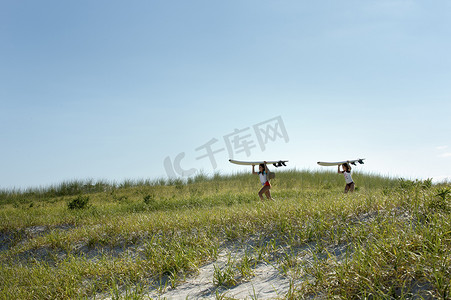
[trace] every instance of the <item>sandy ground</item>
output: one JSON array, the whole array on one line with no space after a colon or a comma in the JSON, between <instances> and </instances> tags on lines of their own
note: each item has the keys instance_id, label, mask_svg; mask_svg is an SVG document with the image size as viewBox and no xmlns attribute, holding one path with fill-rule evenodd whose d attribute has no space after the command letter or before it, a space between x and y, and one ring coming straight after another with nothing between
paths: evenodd
<instances>
[{"instance_id":1,"label":"sandy ground","mask_svg":"<svg viewBox=\"0 0 451 300\"><path fill-rule=\"evenodd\" d=\"M230 244L221 250L216 260L200 267L196 273L186 278L179 278L178 285L173 288L169 284L163 289L150 285L138 294L144 299L286 299L290 291L307 279L306 276L283 272L281 264L286 253L290 253L292 259L296 260L296 264L307 264L313 261L314 254L321 259L333 259L339 261L344 257L347 250L346 245L330 247L319 256L315 244L305 245L297 249L287 248L277 244L271 257L255 260L255 241L249 239L248 243L240 244ZM247 250L247 255L253 260L251 268L253 274L246 279L234 277L238 282L234 285L226 287L215 283L215 270L222 270L231 264L236 269L235 263L241 261ZM95 259L104 253L98 249L93 249L81 243L74 251L83 255L89 259ZM53 249L44 248L21 254L21 258L33 257L40 260L46 260ZM44 234L50 229L43 226L35 226L25 229L24 241L31 237L39 236ZM0 241L5 244L2 250L7 250L12 237L6 234L1 234ZM127 255L122 247L117 249L107 249L110 255ZM103 293L96 296L95 299L112 299L112 295ZM140 249L128 249L132 254L138 252ZM61 260L66 254L61 253ZM65 230L69 228L56 228Z\"/></svg>"},{"instance_id":2,"label":"sandy ground","mask_svg":"<svg viewBox=\"0 0 451 300\"><path fill-rule=\"evenodd\" d=\"M230 254L225 250L219 254L218 260L200 268L198 275L188 279L183 283L174 289L168 289L164 294L158 294L155 290L147 295L153 299L184 299L217 299L219 295L231 298L240 299L267 299L284 298L290 287L290 279L285 276L281 275L279 271L274 266L267 263L261 263L253 270L255 276L250 280L239 284L231 288L217 287L213 282L215 266L220 268L224 268Z\"/></svg>"},{"instance_id":3,"label":"sandy ground","mask_svg":"<svg viewBox=\"0 0 451 300\"><path fill-rule=\"evenodd\" d=\"M218 256L218 260L201 267L196 275L187 278L174 289L168 288L162 293L154 290L144 295L144 300L148 297L151 299L225 299L229 298L236 299L286 299L292 290L308 278L299 274L292 276L283 272L281 268L280 261L276 259L260 262L252 269L254 274L249 280L240 281L236 286L228 287L217 286L213 281L215 268L223 269L226 265L229 259L237 261L244 256L244 249L239 249L229 248L221 251ZM294 256L297 262L301 264L309 264L314 260L313 255L320 259L332 259L338 261L342 260L346 257L348 249L346 245L338 245L334 247L330 247L318 256L314 245L307 245L301 248L288 250L296 252ZM283 252L289 249L280 249Z\"/></svg>"}]
</instances>

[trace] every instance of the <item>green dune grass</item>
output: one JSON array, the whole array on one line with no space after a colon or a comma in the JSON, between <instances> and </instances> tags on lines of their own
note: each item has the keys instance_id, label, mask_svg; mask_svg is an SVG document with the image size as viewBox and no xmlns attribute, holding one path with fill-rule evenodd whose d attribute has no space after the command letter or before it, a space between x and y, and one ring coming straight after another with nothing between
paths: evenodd
<instances>
[{"instance_id":1,"label":"green dune grass","mask_svg":"<svg viewBox=\"0 0 451 300\"><path fill-rule=\"evenodd\" d=\"M163 292L169 286L176 287L190 276L195 276L200 266L215 260L222 248L231 246L245 250L245 255L230 262L226 268L215 270L213 281L221 289L236 285L254 276L252 269L261 262L272 263L295 284L283 298L413 298L451 298L451 187L447 184L432 184L431 180L415 181L382 177L377 175L353 173L357 189L353 194L343 194L344 178L333 172L292 171L278 172L272 183L273 201L260 201L256 193L260 187L258 177L243 173L231 175L198 176L187 180L126 181L118 184L88 180L68 182L45 188L0 191L0 299L88 299L100 296L131 299L146 299L146 293L152 289Z\"/></svg>"}]
</instances>

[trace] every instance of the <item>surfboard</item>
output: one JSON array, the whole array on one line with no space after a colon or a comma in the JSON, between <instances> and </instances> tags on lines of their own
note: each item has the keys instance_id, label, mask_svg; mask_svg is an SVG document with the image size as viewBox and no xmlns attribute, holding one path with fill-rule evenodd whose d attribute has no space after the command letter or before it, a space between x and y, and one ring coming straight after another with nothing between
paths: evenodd
<instances>
[{"instance_id":1,"label":"surfboard","mask_svg":"<svg viewBox=\"0 0 451 300\"><path fill-rule=\"evenodd\" d=\"M230 159L229 158L229 162L239 165L258 165L264 163L264 161L241 161ZM286 166L286 164L285 163L289 161L287 160L279 160L277 161L267 161L265 162L269 165L271 164L276 167Z\"/></svg>"},{"instance_id":2,"label":"surfboard","mask_svg":"<svg viewBox=\"0 0 451 300\"><path fill-rule=\"evenodd\" d=\"M345 163L349 163L353 165L356 165L357 161L360 164L364 164L363 160L365 160L364 157L363 159L359 159L343 161L335 162L320 162L322 161L317 162L318 165L325 166L332 166L341 165Z\"/></svg>"}]
</instances>

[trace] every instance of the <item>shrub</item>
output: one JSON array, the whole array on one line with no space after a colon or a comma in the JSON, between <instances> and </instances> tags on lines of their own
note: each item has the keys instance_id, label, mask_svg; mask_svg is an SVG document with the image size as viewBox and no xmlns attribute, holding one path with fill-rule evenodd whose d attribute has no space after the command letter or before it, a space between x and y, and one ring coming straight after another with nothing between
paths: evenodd
<instances>
[{"instance_id":1,"label":"shrub","mask_svg":"<svg viewBox=\"0 0 451 300\"><path fill-rule=\"evenodd\" d=\"M148 194L147 195L143 197L144 202L145 204L149 204L153 202L154 202L155 198L156 197L152 194L153 195Z\"/></svg>"},{"instance_id":2,"label":"shrub","mask_svg":"<svg viewBox=\"0 0 451 300\"><path fill-rule=\"evenodd\" d=\"M68 203L68 209L72 210L77 209L82 209L86 207L87 207L89 200L89 196L87 196L79 195L79 196Z\"/></svg>"},{"instance_id":3,"label":"shrub","mask_svg":"<svg viewBox=\"0 0 451 300\"><path fill-rule=\"evenodd\" d=\"M435 196L428 204L429 208L433 210L437 210L445 212L447 212L451 211L451 207L448 200L450 196L451 192L451 189L447 188L443 188L438 190L438 192Z\"/></svg>"}]
</instances>

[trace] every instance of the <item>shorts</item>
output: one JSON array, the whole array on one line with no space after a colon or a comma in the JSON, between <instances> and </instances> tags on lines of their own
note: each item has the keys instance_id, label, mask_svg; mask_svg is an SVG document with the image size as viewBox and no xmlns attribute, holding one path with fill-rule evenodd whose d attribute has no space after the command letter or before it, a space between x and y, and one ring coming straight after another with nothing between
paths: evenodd
<instances>
[{"instance_id":1,"label":"shorts","mask_svg":"<svg viewBox=\"0 0 451 300\"><path fill-rule=\"evenodd\" d=\"M270 185L269 181L266 181L264 185L263 183L263 186L270 186Z\"/></svg>"},{"instance_id":2,"label":"shorts","mask_svg":"<svg viewBox=\"0 0 451 300\"><path fill-rule=\"evenodd\" d=\"M355 185L355 183L353 182L346 184L344 192L347 193L348 191L352 191L350 192L354 191Z\"/></svg>"}]
</instances>

